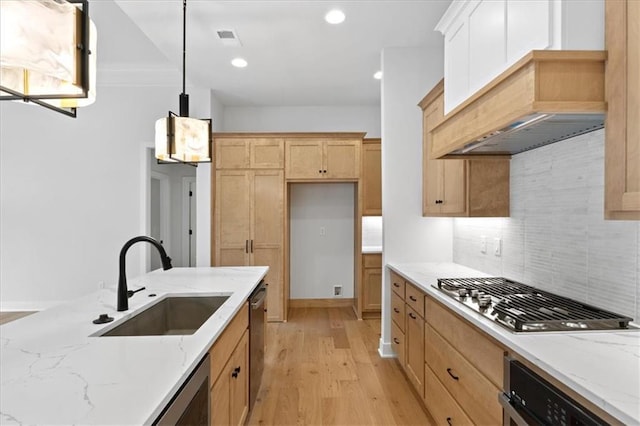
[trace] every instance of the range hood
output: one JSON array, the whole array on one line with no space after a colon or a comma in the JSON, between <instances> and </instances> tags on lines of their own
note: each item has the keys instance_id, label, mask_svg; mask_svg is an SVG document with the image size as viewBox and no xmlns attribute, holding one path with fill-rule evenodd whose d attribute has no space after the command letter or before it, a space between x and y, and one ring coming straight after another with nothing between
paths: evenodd
<instances>
[{"instance_id":1,"label":"range hood","mask_svg":"<svg viewBox=\"0 0 640 426\"><path fill-rule=\"evenodd\" d=\"M428 154L431 159L442 158L490 156L509 156L603 128L606 110L604 91L604 68L606 53L602 51L532 51L454 110L449 113L439 125L432 130L431 150Z\"/></svg>"}]
</instances>

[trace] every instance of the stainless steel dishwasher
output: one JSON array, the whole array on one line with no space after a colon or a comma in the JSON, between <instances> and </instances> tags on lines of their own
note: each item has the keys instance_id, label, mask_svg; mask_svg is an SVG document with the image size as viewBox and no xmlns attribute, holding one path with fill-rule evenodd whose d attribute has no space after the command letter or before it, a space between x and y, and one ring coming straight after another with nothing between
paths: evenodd
<instances>
[{"instance_id":1,"label":"stainless steel dishwasher","mask_svg":"<svg viewBox=\"0 0 640 426\"><path fill-rule=\"evenodd\" d=\"M265 334L265 325L266 307L265 303L267 290L267 285L263 280L250 296L249 301L250 305L249 322L250 331L249 346L250 355L249 366L250 375L249 380L249 410L253 408L260 387L264 366Z\"/></svg>"}]
</instances>

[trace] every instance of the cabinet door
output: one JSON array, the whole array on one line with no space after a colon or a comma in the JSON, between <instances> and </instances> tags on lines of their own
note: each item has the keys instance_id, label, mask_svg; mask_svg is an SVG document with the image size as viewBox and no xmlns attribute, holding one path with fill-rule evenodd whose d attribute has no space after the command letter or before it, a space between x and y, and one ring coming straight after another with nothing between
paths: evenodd
<instances>
[{"instance_id":1,"label":"cabinet door","mask_svg":"<svg viewBox=\"0 0 640 426\"><path fill-rule=\"evenodd\" d=\"M252 169L280 169L284 168L284 139L260 138L249 140L249 167Z\"/></svg>"},{"instance_id":2,"label":"cabinet door","mask_svg":"<svg viewBox=\"0 0 640 426\"><path fill-rule=\"evenodd\" d=\"M230 417L229 425L243 425L248 411L249 388L248 343L248 332L245 332L234 352L229 362L230 370L229 375L231 376L229 389L230 401L229 405Z\"/></svg>"},{"instance_id":3,"label":"cabinet door","mask_svg":"<svg viewBox=\"0 0 640 426\"><path fill-rule=\"evenodd\" d=\"M250 171L221 170L216 172L215 239L215 266L244 266L249 264L249 260L250 220L250 207L251 203L250 190Z\"/></svg>"},{"instance_id":4,"label":"cabinet door","mask_svg":"<svg viewBox=\"0 0 640 426\"><path fill-rule=\"evenodd\" d=\"M229 138L215 138L213 143L215 148L215 159L216 169L244 169L249 167L249 145L247 141L241 139Z\"/></svg>"},{"instance_id":5,"label":"cabinet door","mask_svg":"<svg viewBox=\"0 0 640 426\"><path fill-rule=\"evenodd\" d=\"M464 214L466 211L466 196L467 192L466 181L466 160L441 160L443 164L443 190L441 208L441 212L447 214Z\"/></svg>"},{"instance_id":6,"label":"cabinet door","mask_svg":"<svg viewBox=\"0 0 640 426\"><path fill-rule=\"evenodd\" d=\"M605 126L605 215L606 219L640 220L640 119L640 46L640 3L636 1L606 1L606 41L608 53L608 59L605 77L608 108Z\"/></svg>"},{"instance_id":7,"label":"cabinet door","mask_svg":"<svg viewBox=\"0 0 640 426\"><path fill-rule=\"evenodd\" d=\"M363 165L362 169L363 201L363 215L378 216L382 214L381 193L381 146L380 142L374 143L365 142L362 146L362 159Z\"/></svg>"},{"instance_id":8,"label":"cabinet door","mask_svg":"<svg viewBox=\"0 0 640 426\"><path fill-rule=\"evenodd\" d=\"M424 397L424 367L425 363L424 354L424 319L415 312L409 305L405 305L407 314L406 319L406 330L405 334L406 340L406 372L408 377L413 384L420 397Z\"/></svg>"},{"instance_id":9,"label":"cabinet door","mask_svg":"<svg viewBox=\"0 0 640 426\"><path fill-rule=\"evenodd\" d=\"M284 319L283 286L283 258L284 214L284 180L283 171L255 171L253 177L252 200L252 240L250 244L250 248L252 259L251 264L257 266L269 266L269 271L264 280L270 285L267 294L267 319L271 321L280 321Z\"/></svg>"},{"instance_id":10,"label":"cabinet door","mask_svg":"<svg viewBox=\"0 0 640 426\"><path fill-rule=\"evenodd\" d=\"M360 141L325 141L324 160L324 170L326 170L325 177L332 179L357 179L360 174Z\"/></svg>"},{"instance_id":11,"label":"cabinet door","mask_svg":"<svg viewBox=\"0 0 640 426\"><path fill-rule=\"evenodd\" d=\"M210 395L211 416L210 421L211 426L226 426L230 425L230 384L231 376L228 371L229 362L224 368L223 372L213 386Z\"/></svg>"},{"instance_id":12,"label":"cabinet door","mask_svg":"<svg viewBox=\"0 0 640 426\"><path fill-rule=\"evenodd\" d=\"M319 179L324 177L323 169L323 141L319 140L302 140L290 139L285 142L286 149L285 174L287 179Z\"/></svg>"},{"instance_id":13,"label":"cabinet door","mask_svg":"<svg viewBox=\"0 0 640 426\"><path fill-rule=\"evenodd\" d=\"M441 203L443 196L443 172L444 162L449 160L433 160L429 159L431 147L431 130L437 126L444 118L444 95L442 92L435 100L424 109L423 114L423 216L439 215L441 211Z\"/></svg>"},{"instance_id":14,"label":"cabinet door","mask_svg":"<svg viewBox=\"0 0 640 426\"><path fill-rule=\"evenodd\" d=\"M381 292L382 270L380 269L368 268L364 270L362 286L363 286L363 311L381 311Z\"/></svg>"}]
</instances>

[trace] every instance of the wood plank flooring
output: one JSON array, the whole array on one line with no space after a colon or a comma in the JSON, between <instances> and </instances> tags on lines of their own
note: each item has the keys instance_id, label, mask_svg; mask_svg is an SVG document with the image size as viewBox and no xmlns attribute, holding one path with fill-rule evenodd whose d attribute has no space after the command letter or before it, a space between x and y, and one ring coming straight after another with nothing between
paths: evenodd
<instances>
[{"instance_id":1,"label":"wood plank flooring","mask_svg":"<svg viewBox=\"0 0 640 426\"><path fill-rule=\"evenodd\" d=\"M288 323L271 323L267 325L267 350L265 356L265 368L260 391L248 421L249 425L429 425L434 422L424 411L418 397L414 394L395 359L381 359L377 351L380 335L380 320L357 320L351 308L292 308Z\"/></svg>"}]
</instances>

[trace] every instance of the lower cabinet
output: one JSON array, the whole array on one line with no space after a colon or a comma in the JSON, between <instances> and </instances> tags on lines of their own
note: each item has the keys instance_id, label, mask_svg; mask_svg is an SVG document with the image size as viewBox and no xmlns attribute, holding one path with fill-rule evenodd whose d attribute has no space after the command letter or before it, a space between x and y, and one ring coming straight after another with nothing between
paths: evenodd
<instances>
[{"instance_id":1,"label":"lower cabinet","mask_svg":"<svg viewBox=\"0 0 640 426\"><path fill-rule=\"evenodd\" d=\"M426 387L428 391L425 395L424 401L427 409L435 421L436 425L454 426L455 425L473 425L474 423L466 414L455 400L445 389L429 366L425 364L425 373ZM503 422L489 423L498 425ZM494 396L497 401L497 395L494 395ZM483 424L478 421L477 424Z\"/></svg>"},{"instance_id":2,"label":"lower cabinet","mask_svg":"<svg viewBox=\"0 0 640 426\"><path fill-rule=\"evenodd\" d=\"M424 397L424 329L425 323L423 318L415 310L406 305L406 362L405 371L409 379L413 384L420 397Z\"/></svg>"},{"instance_id":3,"label":"lower cabinet","mask_svg":"<svg viewBox=\"0 0 640 426\"><path fill-rule=\"evenodd\" d=\"M232 321L211 349L210 354L212 359L211 368L211 389L210 393L211 409L211 425L243 425L247 416L249 405L249 347L248 312L246 304Z\"/></svg>"},{"instance_id":4,"label":"lower cabinet","mask_svg":"<svg viewBox=\"0 0 640 426\"><path fill-rule=\"evenodd\" d=\"M381 286L382 278L382 254L362 254L362 267L361 286L362 290L360 296L362 299L362 317L369 318L380 317L382 290Z\"/></svg>"}]
</instances>

